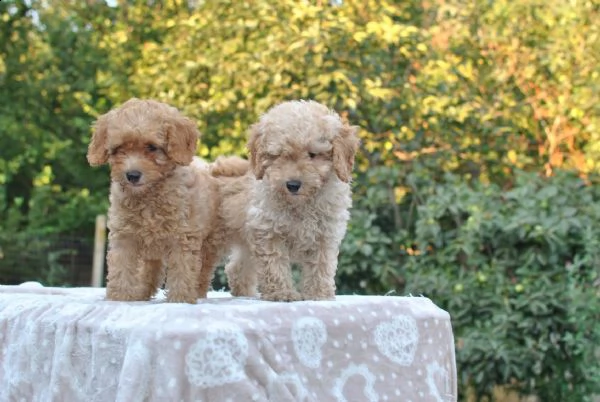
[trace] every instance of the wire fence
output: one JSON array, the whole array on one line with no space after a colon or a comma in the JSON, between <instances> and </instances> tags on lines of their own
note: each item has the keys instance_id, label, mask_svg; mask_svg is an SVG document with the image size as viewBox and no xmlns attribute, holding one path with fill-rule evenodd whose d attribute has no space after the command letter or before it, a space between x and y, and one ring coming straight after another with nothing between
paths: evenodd
<instances>
[{"instance_id":1,"label":"wire fence","mask_svg":"<svg viewBox=\"0 0 600 402\"><path fill-rule=\"evenodd\" d=\"M6 236L0 237L0 284L9 285L19 284L28 281L37 281L46 286L90 286L92 282L92 272L94 253L94 238L70 236L48 236L19 234L12 236Z\"/></svg>"},{"instance_id":2,"label":"wire fence","mask_svg":"<svg viewBox=\"0 0 600 402\"><path fill-rule=\"evenodd\" d=\"M26 233L17 233L10 235L0 232L0 285L16 285L29 281L39 282L45 286L76 287L82 287L89 286L100 287L105 285L106 271L106 215L98 215L96 219L96 227L94 235L88 237L57 235L34 235ZM212 288L216 290L226 289L227 283L222 264L216 270L212 283Z\"/></svg>"},{"instance_id":3,"label":"wire fence","mask_svg":"<svg viewBox=\"0 0 600 402\"><path fill-rule=\"evenodd\" d=\"M76 236L15 234L11 237L0 233L0 285L16 285L29 281L39 282L45 286L73 287L100 286L105 286L106 270L106 253L105 244L106 236L104 219L97 222L95 237L80 237ZM222 264L215 271L215 275L212 282L213 289L217 290L226 289L227 283Z\"/></svg>"}]
</instances>

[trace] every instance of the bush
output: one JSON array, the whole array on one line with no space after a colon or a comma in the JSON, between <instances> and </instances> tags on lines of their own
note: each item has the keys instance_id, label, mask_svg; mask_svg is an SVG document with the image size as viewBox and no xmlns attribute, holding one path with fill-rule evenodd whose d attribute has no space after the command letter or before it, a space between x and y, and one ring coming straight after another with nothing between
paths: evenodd
<instances>
[{"instance_id":1,"label":"bush","mask_svg":"<svg viewBox=\"0 0 600 402\"><path fill-rule=\"evenodd\" d=\"M395 289L399 292L426 295L451 314L455 332L459 381L464 396L468 387L472 387L478 398L491 395L494 385L509 384L523 394L534 393L544 400L579 401L597 391L600 384L600 367L595 349L600 342L600 192L571 173L559 172L556 177L544 178L528 173L518 173L513 188L505 190L496 185L470 184L451 174L438 183L420 181L401 208L404 212L416 203L417 211L414 223L400 230L401 244L390 240L390 233L372 226L373 219L365 219L365 211L361 209L354 217L343 250L356 249L355 253L340 258L340 278L352 276L355 283L366 284L364 292ZM366 253L356 246L356 239L368 239L370 235L386 241ZM370 277L378 278L379 269L374 266L387 259L387 265L398 264L383 280L371 281ZM416 183L414 174L408 181ZM361 206L369 201L357 200Z\"/></svg>"}]
</instances>

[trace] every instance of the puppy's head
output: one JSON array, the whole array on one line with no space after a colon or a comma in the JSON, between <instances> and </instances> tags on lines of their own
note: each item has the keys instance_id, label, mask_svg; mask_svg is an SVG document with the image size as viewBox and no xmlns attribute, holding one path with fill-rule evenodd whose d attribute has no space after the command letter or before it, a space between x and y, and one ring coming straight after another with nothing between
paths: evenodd
<instances>
[{"instance_id":1,"label":"puppy's head","mask_svg":"<svg viewBox=\"0 0 600 402\"><path fill-rule=\"evenodd\" d=\"M160 102L149 100L134 99L128 101L121 106L99 117L94 126L94 132L88 148L87 158L90 165L95 166L107 163L111 166L111 180L121 184L123 188L138 192L151 187L155 183L167 177L178 166L190 164L195 153L199 133L193 121L185 117L175 108Z\"/></svg>"},{"instance_id":2,"label":"puppy's head","mask_svg":"<svg viewBox=\"0 0 600 402\"><path fill-rule=\"evenodd\" d=\"M248 145L251 168L257 179L267 181L270 189L288 202L301 202L316 195L323 186L331 180L350 181L355 156L359 142L357 135L358 127L343 122L339 115L325 106L313 101L289 101L278 105L269 110L259 121L251 127Z\"/></svg>"}]
</instances>

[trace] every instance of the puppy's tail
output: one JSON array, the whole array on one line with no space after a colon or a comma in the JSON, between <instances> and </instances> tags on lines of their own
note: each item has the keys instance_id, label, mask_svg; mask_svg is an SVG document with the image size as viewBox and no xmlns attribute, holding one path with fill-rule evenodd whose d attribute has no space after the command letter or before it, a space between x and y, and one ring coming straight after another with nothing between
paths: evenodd
<instances>
[{"instance_id":1,"label":"puppy's tail","mask_svg":"<svg viewBox=\"0 0 600 402\"><path fill-rule=\"evenodd\" d=\"M211 176L216 177L240 177L245 175L249 170L249 161L245 159L235 156L230 156L228 157L219 157L212 163L210 163L208 168Z\"/></svg>"}]
</instances>

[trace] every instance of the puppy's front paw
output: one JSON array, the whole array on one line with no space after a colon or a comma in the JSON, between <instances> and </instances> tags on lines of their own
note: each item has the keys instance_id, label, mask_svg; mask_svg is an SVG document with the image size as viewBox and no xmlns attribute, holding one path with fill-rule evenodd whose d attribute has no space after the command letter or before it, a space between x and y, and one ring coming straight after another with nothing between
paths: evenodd
<instances>
[{"instance_id":1,"label":"puppy's front paw","mask_svg":"<svg viewBox=\"0 0 600 402\"><path fill-rule=\"evenodd\" d=\"M173 292L168 292L167 294L166 301L170 303L182 303L195 304L197 303L197 299L196 295L190 295L181 293Z\"/></svg>"},{"instance_id":2,"label":"puppy's front paw","mask_svg":"<svg viewBox=\"0 0 600 402\"><path fill-rule=\"evenodd\" d=\"M302 294L303 300L318 301L332 301L336 299L335 293L335 289L329 289L325 290L316 290L304 291Z\"/></svg>"},{"instance_id":3,"label":"puppy's front paw","mask_svg":"<svg viewBox=\"0 0 600 402\"><path fill-rule=\"evenodd\" d=\"M230 292L231 295L235 297L256 297L256 292L255 288L248 287L232 286Z\"/></svg>"},{"instance_id":4,"label":"puppy's front paw","mask_svg":"<svg viewBox=\"0 0 600 402\"><path fill-rule=\"evenodd\" d=\"M294 290L288 291L282 291L263 293L261 295L261 299L267 301L288 302L299 301L303 299L300 293Z\"/></svg>"},{"instance_id":5,"label":"puppy's front paw","mask_svg":"<svg viewBox=\"0 0 600 402\"><path fill-rule=\"evenodd\" d=\"M149 300L149 297L145 298L140 294L133 292L117 291L108 289L106 295L106 299L112 301L120 301L124 302L139 301L145 301Z\"/></svg>"},{"instance_id":6,"label":"puppy's front paw","mask_svg":"<svg viewBox=\"0 0 600 402\"><path fill-rule=\"evenodd\" d=\"M313 294L303 294L303 300L310 301L332 301L336 300L336 299L335 295Z\"/></svg>"}]
</instances>

